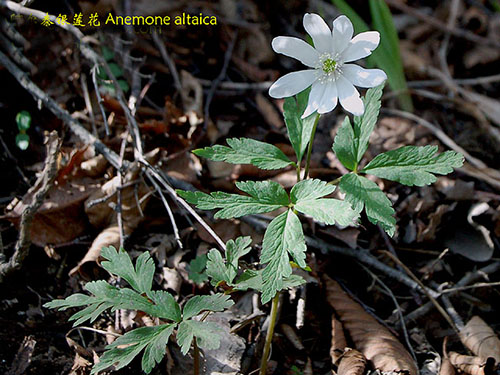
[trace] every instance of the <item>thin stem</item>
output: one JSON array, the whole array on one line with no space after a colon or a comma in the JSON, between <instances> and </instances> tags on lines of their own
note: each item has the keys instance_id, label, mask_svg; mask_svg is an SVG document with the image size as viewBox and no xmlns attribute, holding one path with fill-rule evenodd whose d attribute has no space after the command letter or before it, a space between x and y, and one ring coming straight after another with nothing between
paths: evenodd
<instances>
[{"instance_id":1,"label":"thin stem","mask_svg":"<svg viewBox=\"0 0 500 375\"><path fill-rule=\"evenodd\" d=\"M343 176L340 177L328 182L328 184L333 185L338 185L340 181Z\"/></svg>"},{"instance_id":2,"label":"thin stem","mask_svg":"<svg viewBox=\"0 0 500 375\"><path fill-rule=\"evenodd\" d=\"M311 134L311 137L308 146L306 163L305 168L304 179L307 179L309 175L310 162L313 144L314 139L317 126L320 116L320 114L317 114L316 117Z\"/></svg>"},{"instance_id":3,"label":"thin stem","mask_svg":"<svg viewBox=\"0 0 500 375\"><path fill-rule=\"evenodd\" d=\"M301 173L300 163L296 165L297 181L298 183L301 180L300 171Z\"/></svg>"},{"instance_id":4,"label":"thin stem","mask_svg":"<svg viewBox=\"0 0 500 375\"><path fill-rule=\"evenodd\" d=\"M198 347L196 338L194 338L193 341L194 354L193 365L193 371L194 375L199 375L200 371L200 356L199 347Z\"/></svg>"},{"instance_id":5,"label":"thin stem","mask_svg":"<svg viewBox=\"0 0 500 375\"><path fill-rule=\"evenodd\" d=\"M277 316L279 301L280 292L277 292L275 296L272 301L272 304L270 316L270 324L268 328L263 355L261 361L261 365L259 375L266 375L269 356L275 327Z\"/></svg>"}]
</instances>

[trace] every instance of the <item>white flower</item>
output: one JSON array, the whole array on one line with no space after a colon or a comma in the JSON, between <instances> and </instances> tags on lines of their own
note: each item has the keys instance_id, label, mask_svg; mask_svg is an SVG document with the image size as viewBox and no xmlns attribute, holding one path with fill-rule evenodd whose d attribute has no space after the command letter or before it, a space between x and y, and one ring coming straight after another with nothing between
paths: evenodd
<instances>
[{"instance_id":1,"label":"white flower","mask_svg":"<svg viewBox=\"0 0 500 375\"><path fill-rule=\"evenodd\" d=\"M293 96L312 85L309 97L308 105L302 117L303 119L316 111L321 114L332 111L336 106L338 101L345 110L357 116L362 115L364 111L364 105L357 90L353 85L366 88L378 86L388 78L381 69L365 69L357 65L347 63L369 56L379 43L380 37L379 33L375 31L364 32L357 35L353 38L353 26L350 20L345 16L340 16L333 21L333 30L331 30L322 18L316 14L305 14L303 20L304 28L313 40L314 47L302 40L294 37L279 36L273 39L272 44L274 51L296 59L312 69L303 70L287 74L276 81L269 89L269 95L274 98L283 98Z\"/></svg>"}]
</instances>

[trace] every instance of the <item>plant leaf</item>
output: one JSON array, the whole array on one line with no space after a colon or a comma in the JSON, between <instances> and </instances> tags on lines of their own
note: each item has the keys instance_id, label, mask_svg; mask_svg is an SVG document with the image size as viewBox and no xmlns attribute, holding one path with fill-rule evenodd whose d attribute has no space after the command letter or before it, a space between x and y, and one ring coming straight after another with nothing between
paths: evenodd
<instances>
[{"instance_id":1,"label":"plant leaf","mask_svg":"<svg viewBox=\"0 0 500 375\"><path fill-rule=\"evenodd\" d=\"M194 259L190 261L189 266L188 278L194 282L199 284L203 283L209 279L205 270L207 263L207 254L203 254L198 256Z\"/></svg>"},{"instance_id":2,"label":"plant leaf","mask_svg":"<svg viewBox=\"0 0 500 375\"><path fill-rule=\"evenodd\" d=\"M437 178L434 174L445 175L452 172L454 168L462 167L464 159L462 155L452 151L447 151L436 156L434 156L438 150L438 146L429 146L420 147L414 146L406 146L377 155L361 172L370 174L410 186L423 186L436 182Z\"/></svg>"},{"instance_id":3,"label":"plant leaf","mask_svg":"<svg viewBox=\"0 0 500 375\"><path fill-rule=\"evenodd\" d=\"M181 346L181 351L185 356L190 348L194 337L196 337L198 346L204 349L217 349L220 345L220 339L219 334L221 327L213 322L195 321L191 320L180 322L176 337L178 345Z\"/></svg>"},{"instance_id":4,"label":"plant leaf","mask_svg":"<svg viewBox=\"0 0 500 375\"><path fill-rule=\"evenodd\" d=\"M154 303L146 312L151 315L158 318L170 320L175 322L179 322L182 320L180 307L171 294L165 291L161 290L162 291L151 291L147 293L148 298Z\"/></svg>"},{"instance_id":5,"label":"plant leaf","mask_svg":"<svg viewBox=\"0 0 500 375\"><path fill-rule=\"evenodd\" d=\"M142 359L142 369L145 373L149 374L155 365L163 359L166 351L166 346L176 324L166 324L150 327L141 327L128 332L114 341L114 342L106 347L107 351L101 356L99 361L92 369L91 374L96 374L104 370L113 365L116 365L115 370L119 370L127 365L144 349L144 353Z\"/></svg>"},{"instance_id":6,"label":"plant leaf","mask_svg":"<svg viewBox=\"0 0 500 375\"><path fill-rule=\"evenodd\" d=\"M310 89L306 89L294 97L285 98L283 109L284 118L289 138L297 158L297 164L300 164L308 145L317 115L314 113L303 120L301 117L307 106Z\"/></svg>"},{"instance_id":7,"label":"plant leaf","mask_svg":"<svg viewBox=\"0 0 500 375\"><path fill-rule=\"evenodd\" d=\"M197 315L203 311L210 311L214 312L218 311L222 311L227 308L231 307L234 303L230 298L230 296L219 293L212 295L198 295L193 297L188 301L184 307L183 312L183 320L185 321Z\"/></svg>"},{"instance_id":8,"label":"plant leaf","mask_svg":"<svg viewBox=\"0 0 500 375\"><path fill-rule=\"evenodd\" d=\"M226 244L226 259L224 260L220 252L216 249L212 249L208 254L207 270L207 274L211 279L212 286L217 286L221 281L225 281L228 285L232 285L238 271L238 264L239 258L247 254L251 249L251 237L239 237L234 240L229 240Z\"/></svg>"},{"instance_id":9,"label":"plant leaf","mask_svg":"<svg viewBox=\"0 0 500 375\"><path fill-rule=\"evenodd\" d=\"M301 223L298 217L293 211L289 209L272 220L265 233L263 241L260 263L267 264L263 271L263 289L261 297L262 302L265 303L274 297L277 291L282 290L284 286L283 279L290 276L292 272L289 260L288 252L300 267L306 268L305 257L306 245Z\"/></svg>"},{"instance_id":10,"label":"plant leaf","mask_svg":"<svg viewBox=\"0 0 500 375\"><path fill-rule=\"evenodd\" d=\"M273 211L283 206L288 206L289 202L288 195L281 185L273 181L249 181L245 182L237 182L236 185L239 189L249 194L249 196L219 192L208 194L201 192L195 192L178 190L176 192L188 202L196 205L198 209L208 210L221 208L221 210L215 214L215 218L227 219L228 218L235 218L250 214L263 213Z\"/></svg>"},{"instance_id":11,"label":"plant leaf","mask_svg":"<svg viewBox=\"0 0 500 375\"><path fill-rule=\"evenodd\" d=\"M336 155L345 167L355 172L358 165L368 148L370 136L375 126L381 105L380 100L383 89L383 84L367 91L366 95L363 99L365 106L365 110L362 116L354 116L354 122L353 127L348 117L346 117L334 140L334 144L332 148Z\"/></svg>"},{"instance_id":12,"label":"plant leaf","mask_svg":"<svg viewBox=\"0 0 500 375\"><path fill-rule=\"evenodd\" d=\"M248 138L232 138L227 140L229 147L220 145L193 150L193 154L215 161L222 161L234 164L251 164L262 169L271 170L284 168L293 163L281 150L274 145Z\"/></svg>"},{"instance_id":13,"label":"plant leaf","mask_svg":"<svg viewBox=\"0 0 500 375\"><path fill-rule=\"evenodd\" d=\"M27 131L30 127L32 120L31 114L27 111L25 110L21 110L23 111L18 112L15 118L16 123L19 131Z\"/></svg>"},{"instance_id":14,"label":"plant leaf","mask_svg":"<svg viewBox=\"0 0 500 375\"><path fill-rule=\"evenodd\" d=\"M293 204L295 204L299 201L304 200L312 200L323 197L330 194L335 190L335 186L318 179L307 179L298 182L294 185L290 193L290 199Z\"/></svg>"},{"instance_id":15,"label":"plant leaf","mask_svg":"<svg viewBox=\"0 0 500 375\"><path fill-rule=\"evenodd\" d=\"M153 260L150 256L148 252L145 252L136 259L135 269L127 252L123 248L118 251L112 246L102 248L101 256L108 260L101 263L102 267L112 274L119 276L128 282L132 287L134 289L140 293L146 293L151 290L155 269L155 265Z\"/></svg>"},{"instance_id":16,"label":"plant leaf","mask_svg":"<svg viewBox=\"0 0 500 375\"><path fill-rule=\"evenodd\" d=\"M340 224L338 225L346 226L354 224L359 215L359 213L353 210L348 202L335 199L315 199L313 200L303 200L298 202L295 206L295 210L312 217L318 221L329 225Z\"/></svg>"},{"instance_id":17,"label":"plant leaf","mask_svg":"<svg viewBox=\"0 0 500 375\"><path fill-rule=\"evenodd\" d=\"M351 173L343 176L339 184L339 188L346 194L345 200L350 204L355 211L360 212L365 208L368 219L374 224L379 224L390 236L394 236L396 220L393 216L395 212L390 201L378 186L378 185L364 177Z\"/></svg>"}]
</instances>

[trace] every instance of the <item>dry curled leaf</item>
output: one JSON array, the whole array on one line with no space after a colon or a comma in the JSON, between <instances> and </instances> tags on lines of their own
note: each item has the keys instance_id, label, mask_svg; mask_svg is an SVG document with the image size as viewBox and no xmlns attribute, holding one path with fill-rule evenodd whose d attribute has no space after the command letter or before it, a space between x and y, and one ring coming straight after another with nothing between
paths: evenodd
<instances>
[{"instance_id":1,"label":"dry curled leaf","mask_svg":"<svg viewBox=\"0 0 500 375\"><path fill-rule=\"evenodd\" d=\"M474 375L491 375L494 373L495 361L492 357L487 359L477 356L472 356L462 355L458 353L454 352L450 352L449 357L451 362L454 366L462 371L467 374Z\"/></svg>"},{"instance_id":2,"label":"dry curled leaf","mask_svg":"<svg viewBox=\"0 0 500 375\"><path fill-rule=\"evenodd\" d=\"M391 372L406 373L410 375L417 375L418 371L417 367L409 353L391 332L380 324L357 303L350 298L344 291L337 282L325 276L324 279L326 285L327 299L328 303L333 307L342 323L345 330L355 344L355 348L359 350L368 360L372 362L375 368L385 372Z\"/></svg>"},{"instance_id":3,"label":"dry curled leaf","mask_svg":"<svg viewBox=\"0 0 500 375\"><path fill-rule=\"evenodd\" d=\"M347 349L341 360L337 371L337 375L360 375L364 374L365 369L367 360L363 354L357 350L353 349Z\"/></svg>"},{"instance_id":4,"label":"dry curled leaf","mask_svg":"<svg viewBox=\"0 0 500 375\"><path fill-rule=\"evenodd\" d=\"M343 324L332 315L332 337L330 350L330 354L333 364L336 364L341 357L344 352L344 350L347 346L347 345L342 325Z\"/></svg>"},{"instance_id":5,"label":"dry curled leaf","mask_svg":"<svg viewBox=\"0 0 500 375\"><path fill-rule=\"evenodd\" d=\"M439 372L439 375L455 375L456 373L452 363L451 362L448 354L446 349L448 338L446 336L443 342L443 352L442 361Z\"/></svg>"},{"instance_id":6,"label":"dry curled leaf","mask_svg":"<svg viewBox=\"0 0 500 375\"><path fill-rule=\"evenodd\" d=\"M500 341L491 327L478 316L473 316L466 325L460 332L460 338L463 344L475 354L480 357L485 358L493 357L496 362L500 362Z\"/></svg>"}]
</instances>

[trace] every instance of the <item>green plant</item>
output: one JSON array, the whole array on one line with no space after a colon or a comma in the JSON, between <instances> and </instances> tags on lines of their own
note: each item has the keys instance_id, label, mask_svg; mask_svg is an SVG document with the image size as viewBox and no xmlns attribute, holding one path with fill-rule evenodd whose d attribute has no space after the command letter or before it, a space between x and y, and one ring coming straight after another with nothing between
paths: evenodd
<instances>
[{"instance_id":1,"label":"green plant","mask_svg":"<svg viewBox=\"0 0 500 375\"><path fill-rule=\"evenodd\" d=\"M104 46L101 48L103 57L108 64L109 68L111 72L117 80L117 82L124 93L128 92L130 88L128 82L123 78L124 73L122 69L114 60L115 55L113 51L108 48ZM97 76L101 81L103 91L104 90L113 96L116 96L115 88L107 74L103 68L97 68Z\"/></svg>"},{"instance_id":2,"label":"green plant","mask_svg":"<svg viewBox=\"0 0 500 375\"><path fill-rule=\"evenodd\" d=\"M177 328L176 340L183 354L187 353L194 342L201 348L214 349L219 347L220 341L218 334L220 327L213 323L193 319L202 312L222 311L234 304L228 296L220 293L212 295L195 296L188 300L182 309L169 292L151 290L155 267L153 260L147 251L138 257L134 266L128 254L122 248L118 253L114 247L102 248L101 256L107 260L102 262L102 267L112 274L120 277L129 284L132 288L122 288L116 287L103 280L86 283L85 288L92 295L74 294L63 300L54 300L44 305L44 307L62 310L75 307L85 307L70 317L70 321L74 320L74 327L88 321L92 322L106 310L128 309L140 311L161 320L161 325L137 328L125 334L106 347L106 351L92 370L92 374L96 374L114 365L117 370L124 367L143 351L142 370L148 374L159 361L164 357L168 341L173 332Z\"/></svg>"},{"instance_id":3,"label":"green plant","mask_svg":"<svg viewBox=\"0 0 500 375\"><path fill-rule=\"evenodd\" d=\"M208 193L178 190L178 194L199 209L208 210L218 209L215 218L222 219L238 218L242 216L284 210L272 220L265 231L260 258L261 269L244 271L241 277L235 282L237 261L240 257L248 252L249 239L238 239L233 243L229 242L225 261L217 250L211 250L208 255L207 273L215 286L222 282L235 289L246 287L245 282L253 281L252 288L261 292L262 304L273 299L272 314L276 311L279 292L290 286L290 279L296 286L304 281L292 275L292 264L306 269L306 245L299 214L307 215L324 224L356 225L363 210L371 223L378 224L392 237L396 231L396 222L391 202L377 184L363 176L369 174L410 186L424 186L436 181L436 175L448 174L463 164L463 156L453 151L447 151L436 156L437 146L406 146L380 154L360 168L379 114L383 85L368 90L364 99L364 114L353 118L346 117L335 138L332 150L340 161L350 172L331 182L308 178L311 151L316 127L319 117L318 113L302 119L309 90L302 92L295 98L286 98L284 106L284 116L290 141L294 149L297 162L291 160L274 145L245 138L227 140L228 146L217 145L192 151L197 155L213 160L237 164L248 163L262 169L279 169L293 166L297 171L297 182L288 193L281 185L272 181L256 181L236 182L236 187L247 195L218 192ZM266 343L260 375L265 374L272 332L270 327L271 337ZM344 201L327 197L336 190L336 184L345 195ZM305 163L305 172L302 180L301 162L307 148L308 156Z\"/></svg>"},{"instance_id":4,"label":"green plant","mask_svg":"<svg viewBox=\"0 0 500 375\"><path fill-rule=\"evenodd\" d=\"M31 116L29 112L25 110L18 112L15 119L19 132L16 137L15 141L18 148L24 151L28 148L30 139L27 132L31 125L32 120Z\"/></svg>"}]
</instances>

